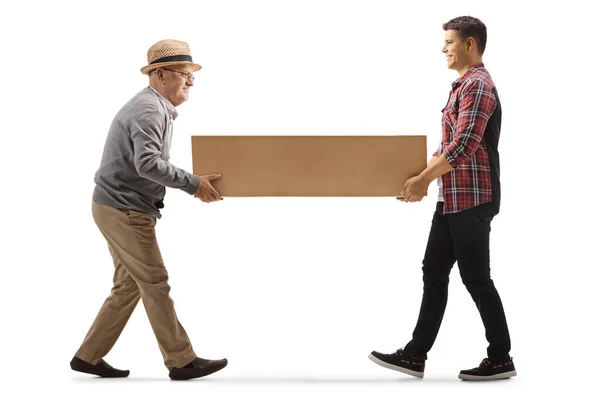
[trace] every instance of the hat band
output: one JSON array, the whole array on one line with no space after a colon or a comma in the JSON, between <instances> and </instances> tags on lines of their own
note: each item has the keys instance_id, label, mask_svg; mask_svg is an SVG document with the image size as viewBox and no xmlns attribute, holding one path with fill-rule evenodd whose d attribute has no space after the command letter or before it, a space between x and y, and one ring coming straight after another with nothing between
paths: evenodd
<instances>
[{"instance_id":1,"label":"hat band","mask_svg":"<svg viewBox=\"0 0 600 400\"><path fill-rule=\"evenodd\" d=\"M191 56L187 55L176 55L174 56L169 56L160 58L153 61L148 65L150 65L158 63L168 62L179 61L184 61L193 62Z\"/></svg>"}]
</instances>

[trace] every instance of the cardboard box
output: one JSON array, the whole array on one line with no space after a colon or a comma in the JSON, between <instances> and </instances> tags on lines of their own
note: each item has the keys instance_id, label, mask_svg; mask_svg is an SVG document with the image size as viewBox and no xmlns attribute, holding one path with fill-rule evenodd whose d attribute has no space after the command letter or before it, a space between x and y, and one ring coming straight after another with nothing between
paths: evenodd
<instances>
[{"instance_id":1,"label":"cardboard box","mask_svg":"<svg viewBox=\"0 0 600 400\"><path fill-rule=\"evenodd\" d=\"M200 175L221 172L222 178L213 182L215 187L223 197L278 196L398 196L405 180L420 173L426 166L426 136L192 136L193 173Z\"/></svg>"}]
</instances>

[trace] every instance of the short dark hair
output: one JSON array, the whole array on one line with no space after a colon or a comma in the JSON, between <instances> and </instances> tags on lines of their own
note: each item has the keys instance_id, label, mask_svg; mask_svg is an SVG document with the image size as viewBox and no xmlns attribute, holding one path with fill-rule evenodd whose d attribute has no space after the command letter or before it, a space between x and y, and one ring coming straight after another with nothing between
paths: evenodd
<instances>
[{"instance_id":1,"label":"short dark hair","mask_svg":"<svg viewBox=\"0 0 600 400\"><path fill-rule=\"evenodd\" d=\"M482 56L484 52L487 40L487 29L484 23L477 18L469 16L459 16L461 17L454 18L442 25L444 30L456 30L462 39L466 39L469 37L473 37Z\"/></svg>"}]
</instances>

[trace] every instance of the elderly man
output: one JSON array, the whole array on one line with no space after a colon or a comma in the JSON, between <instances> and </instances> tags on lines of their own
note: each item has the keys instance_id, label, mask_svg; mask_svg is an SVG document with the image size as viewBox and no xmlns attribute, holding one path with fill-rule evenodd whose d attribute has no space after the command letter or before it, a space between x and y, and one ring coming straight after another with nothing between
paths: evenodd
<instances>
[{"instance_id":1,"label":"elderly man","mask_svg":"<svg viewBox=\"0 0 600 400\"><path fill-rule=\"evenodd\" d=\"M176 107L185 102L194 83L194 73L202 67L193 62L188 44L182 41L164 40L156 43L148 51L148 64L140 70L149 76L149 85L131 99L117 114L109 130L100 166L95 175L96 186L93 194L92 211L95 222L106 241L115 266L112 291L100 310L81 346L70 364L73 370L105 377L127 377L129 372L112 367L102 359L113 347L141 297L171 379L183 380L201 377L215 372L227 366L227 359L208 360L197 357L187 334L177 318L173 301L169 295L168 274L162 259L155 233L156 220L160 217L166 187L180 189L206 203L221 200L219 193L211 186L211 180L219 178L219 174L197 176L176 167L168 161L172 140L173 122L177 117Z\"/></svg>"}]
</instances>

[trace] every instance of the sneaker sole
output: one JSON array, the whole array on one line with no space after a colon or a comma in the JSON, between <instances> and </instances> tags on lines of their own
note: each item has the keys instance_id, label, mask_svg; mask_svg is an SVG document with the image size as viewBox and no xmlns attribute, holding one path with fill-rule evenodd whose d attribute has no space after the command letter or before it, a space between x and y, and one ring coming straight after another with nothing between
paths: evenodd
<instances>
[{"instance_id":1,"label":"sneaker sole","mask_svg":"<svg viewBox=\"0 0 600 400\"><path fill-rule=\"evenodd\" d=\"M507 372L493 375L489 376L482 376L472 375L460 373L458 378L467 381L484 381L495 380L506 379L517 375L516 371L509 371Z\"/></svg>"},{"instance_id":2,"label":"sneaker sole","mask_svg":"<svg viewBox=\"0 0 600 400\"><path fill-rule=\"evenodd\" d=\"M423 378L424 374L423 372L419 372L408 369L391 364L384 362L371 354L367 357L375 363L385 368L400 372L419 378Z\"/></svg>"}]
</instances>

